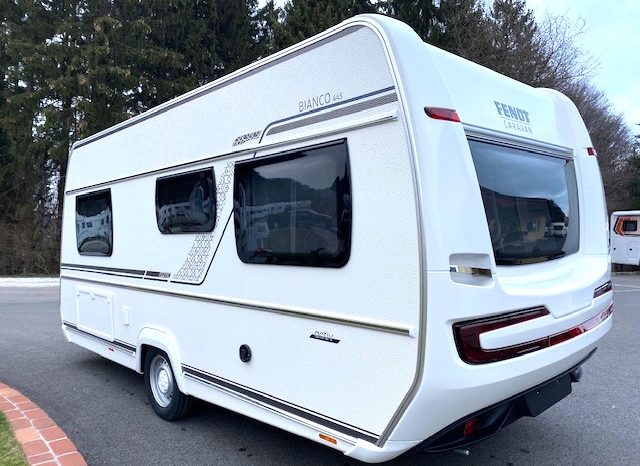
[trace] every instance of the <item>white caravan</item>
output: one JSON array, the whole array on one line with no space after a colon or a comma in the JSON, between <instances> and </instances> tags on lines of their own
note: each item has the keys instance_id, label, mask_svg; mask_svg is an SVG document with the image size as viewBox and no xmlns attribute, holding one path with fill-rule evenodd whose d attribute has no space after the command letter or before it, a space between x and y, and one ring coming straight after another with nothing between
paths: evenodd
<instances>
[{"instance_id":1,"label":"white caravan","mask_svg":"<svg viewBox=\"0 0 640 466\"><path fill-rule=\"evenodd\" d=\"M66 181L61 270L61 323L66 339L144 374L153 409L168 421L182 415L193 396L311 439L365 461L380 463L415 447L435 451L457 448L484 438L523 415L535 416L570 393L582 365L611 326L612 299L604 197L597 161L585 126L571 100L553 90L532 88L424 43L408 26L383 16L367 15L353 18L321 34L73 145ZM85 216L102 214L109 219L86 248L75 226Z\"/></svg>"},{"instance_id":2,"label":"white caravan","mask_svg":"<svg viewBox=\"0 0 640 466\"><path fill-rule=\"evenodd\" d=\"M640 211L617 211L612 213L610 222L611 258L612 263L637 266L640 265L640 231L639 227L640 217Z\"/></svg>"}]
</instances>

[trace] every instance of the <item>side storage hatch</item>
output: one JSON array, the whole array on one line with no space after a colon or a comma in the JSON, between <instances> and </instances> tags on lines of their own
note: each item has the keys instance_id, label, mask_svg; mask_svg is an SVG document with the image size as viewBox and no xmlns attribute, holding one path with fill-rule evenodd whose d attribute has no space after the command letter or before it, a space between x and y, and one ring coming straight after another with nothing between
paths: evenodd
<instances>
[{"instance_id":1,"label":"side storage hatch","mask_svg":"<svg viewBox=\"0 0 640 466\"><path fill-rule=\"evenodd\" d=\"M109 341L113 341L113 314L112 310L113 298L112 293L100 289L85 287L76 287L76 301L77 325L80 330L87 332Z\"/></svg>"}]
</instances>

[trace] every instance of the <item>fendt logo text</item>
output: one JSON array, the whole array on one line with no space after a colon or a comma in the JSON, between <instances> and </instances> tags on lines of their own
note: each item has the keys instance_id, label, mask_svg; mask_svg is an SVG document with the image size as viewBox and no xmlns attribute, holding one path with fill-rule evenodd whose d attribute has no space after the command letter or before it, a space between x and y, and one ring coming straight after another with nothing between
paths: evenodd
<instances>
[{"instance_id":1,"label":"fendt logo text","mask_svg":"<svg viewBox=\"0 0 640 466\"><path fill-rule=\"evenodd\" d=\"M498 114L503 120L504 126L508 129L516 130L521 132L532 133L529 111L500 102L494 101Z\"/></svg>"}]
</instances>

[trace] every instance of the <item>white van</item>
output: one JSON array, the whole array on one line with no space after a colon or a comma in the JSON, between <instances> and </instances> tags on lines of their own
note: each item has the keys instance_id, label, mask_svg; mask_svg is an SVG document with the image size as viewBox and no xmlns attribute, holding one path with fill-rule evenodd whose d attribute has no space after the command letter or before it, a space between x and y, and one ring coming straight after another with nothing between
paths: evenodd
<instances>
[{"instance_id":1,"label":"white van","mask_svg":"<svg viewBox=\"0 0 640 466\"><path fill-rule=\"evenodd\" d=\"M611 254L611 259L612 263L637 266L640 265L640 231L639 227L640 217L640 211L616 211L611 214L610 226Z\"/></svg>"},{"instance_id":2,"label":"white van","mask_svg":"<svg viewBox=\"0 0 640 466\"><path fill-rule=\"evenodd\" d=\"M172 421L183 414L194 396L327 445L362 461L383 462L415 447L435 451L457 448L488 436L521 416L535 416L570 393L581 367L611 326L612 299L605 210L598 164L583 122L571 100L553 90L532 88L424 43L408 26L383 16L367 15L353 18L321 34L73 145L66 181L61 264L61 310L63 334L71 341L143 374L153 408L162 417ZM75 225L89 218L105 220L86 243Z\"/></svg>"}]
</instances>

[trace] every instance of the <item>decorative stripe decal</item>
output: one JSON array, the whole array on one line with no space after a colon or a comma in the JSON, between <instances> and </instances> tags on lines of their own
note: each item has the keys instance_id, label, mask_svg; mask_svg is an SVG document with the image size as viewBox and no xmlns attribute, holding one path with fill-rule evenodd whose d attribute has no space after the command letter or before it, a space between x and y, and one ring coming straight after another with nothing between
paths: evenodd
<instances>
[{"instance_id":1,"label":"decorative stripe decal","mask_svg":"<svg viewBox=\"0 0 640 466\"><path fill-rule=\"evenodd\" d=\"M229 161L222 172L216 174L216 215L214 228L211 232L196 234L194 240L186 258L176 273L172 275L172 281L178 281L198 285L202 284L207 275L215 254L221 242L224 232L226 229L226 223L222 235L217 235L224 208L227 200L227 195L233 180L235 166L233 161ZM212 256L210 261L208 260L211 249L214 244L217 238L217 245ZM229 210L233 213L233 207Z\"/></svg>"},{"instance_id":2,"label":"decorative stripe decal","mask_svg":"<svg viewBox=\"0 0 640 466\"><path fill-rule=\"evenodd\" d=\"M120 268L116 268L100 266L96 266L81 264L76 264L62 263L61 268L81 269L85 269L93 271L106 271L118 273L124 273L134 275L138 275L142 276L146 273L144 270L126 269Z\"/></svg>"},{"instance_id":3,"label":"decorative stripe decal","mask_svg":"<svg viewBox=\"0 0 640 466\"><path fill-rule=\"evenodd\" d=\"M147 271L131 269L117 268L79 264L61 263L60 268L66 270L71 270L85 272L89 272L107 275L123 276L123 277L161 281L166 282L171 274L167 272Z\"/></svg>"},{"instance_id":4,"label":"decorative stripe decal","mask_svg":"<svg viewBox=\"0 0 640 466\"><path fill-rule=\"evenodd\" d=\"M267 136L321 122L355 113L397 101L398 98L396 93L385 95L349 106L341 107L346 103L357 101L389 91L394 90L393 86L333 104L318 108L305 113L274 122L276 124L295 119L329 109L339 105L341 108L322 114L278 126L274 126L266 132Z\"/></svg>"},{"instance_id":5,"label":"decorative stripe decal","mask_svg":"<svg viewBox=\"0 0 640 466\"><path fill-rule=\"evenodd\" d=\"M119 349L124 350L129 353L136 354L136 347L126 342L121 341L116 339L112 341L102 338L88 332L79 329L76 325L66 321L63 321L63 325L68 329L89 337L96 339L105 344L117 347Z\"/></svg>"},{"instance_id":6,"label":"decorative stripe decal","mask_svg":"<svg viewBox=\"0 0 640 466\"><path fill-rule=\"evenodd\" d=\"M335 419L324 416L319 413L314 412L261 392L257 391L245 386L186 365L182 365L183 374L188 377L205 384L218 387L235 392L251 399L297 416L344 434L356 438L360 438L375 444L378 438L377 435L357 427L342 423Z\"/></svg>"},{"instance_id":7,"label":"decorative stripe decal","mask_svg":"<svg viewBox=\"0 0 640 466\"><path fill-rule=\"evenodd\" d=\"M233 208L230 213L220 236L220 238L212 256L205 274L201 281L197 283L194 283L177 280L171 280L171 283L183 284L187 285L198 286L202 285L208 274L211 267L216 254L222 242L225 233L231 219L233 215Z\"/></svg>"},{"instance_id":8,"label":"decorative stripe decal","mask_svg":"<svg viewBox=\"0 0 640 466\"><path fill-rule=\"evenodd\" d=\"M160 294L228 305L275 313L289 316L316 320L396 334L413 337L413 326L399 323L358 317L352 317L335 313L302 308L298 308L263 302L234 298L177 290L172 290L144 285L117 283L96 279L65 275L61 275L61 279L73 280L83 282L96 283L107 286L144 291Z\"/></svg>"},{"instance_id":9,"label":"decorative stripe decal","mask_svg":"<svg viewBox=\"0 0 640 466\"><path fill-rule=\"evenodd\" d=\"M623 217L618 217L614 226L614 232L620 236L640 236L637 227L638 220L640 220L640 217L636 216L625 216ZM623 228L625 222L636 222L636 229L634 230L625 231Z\"/></svg>"}]
</instances>

